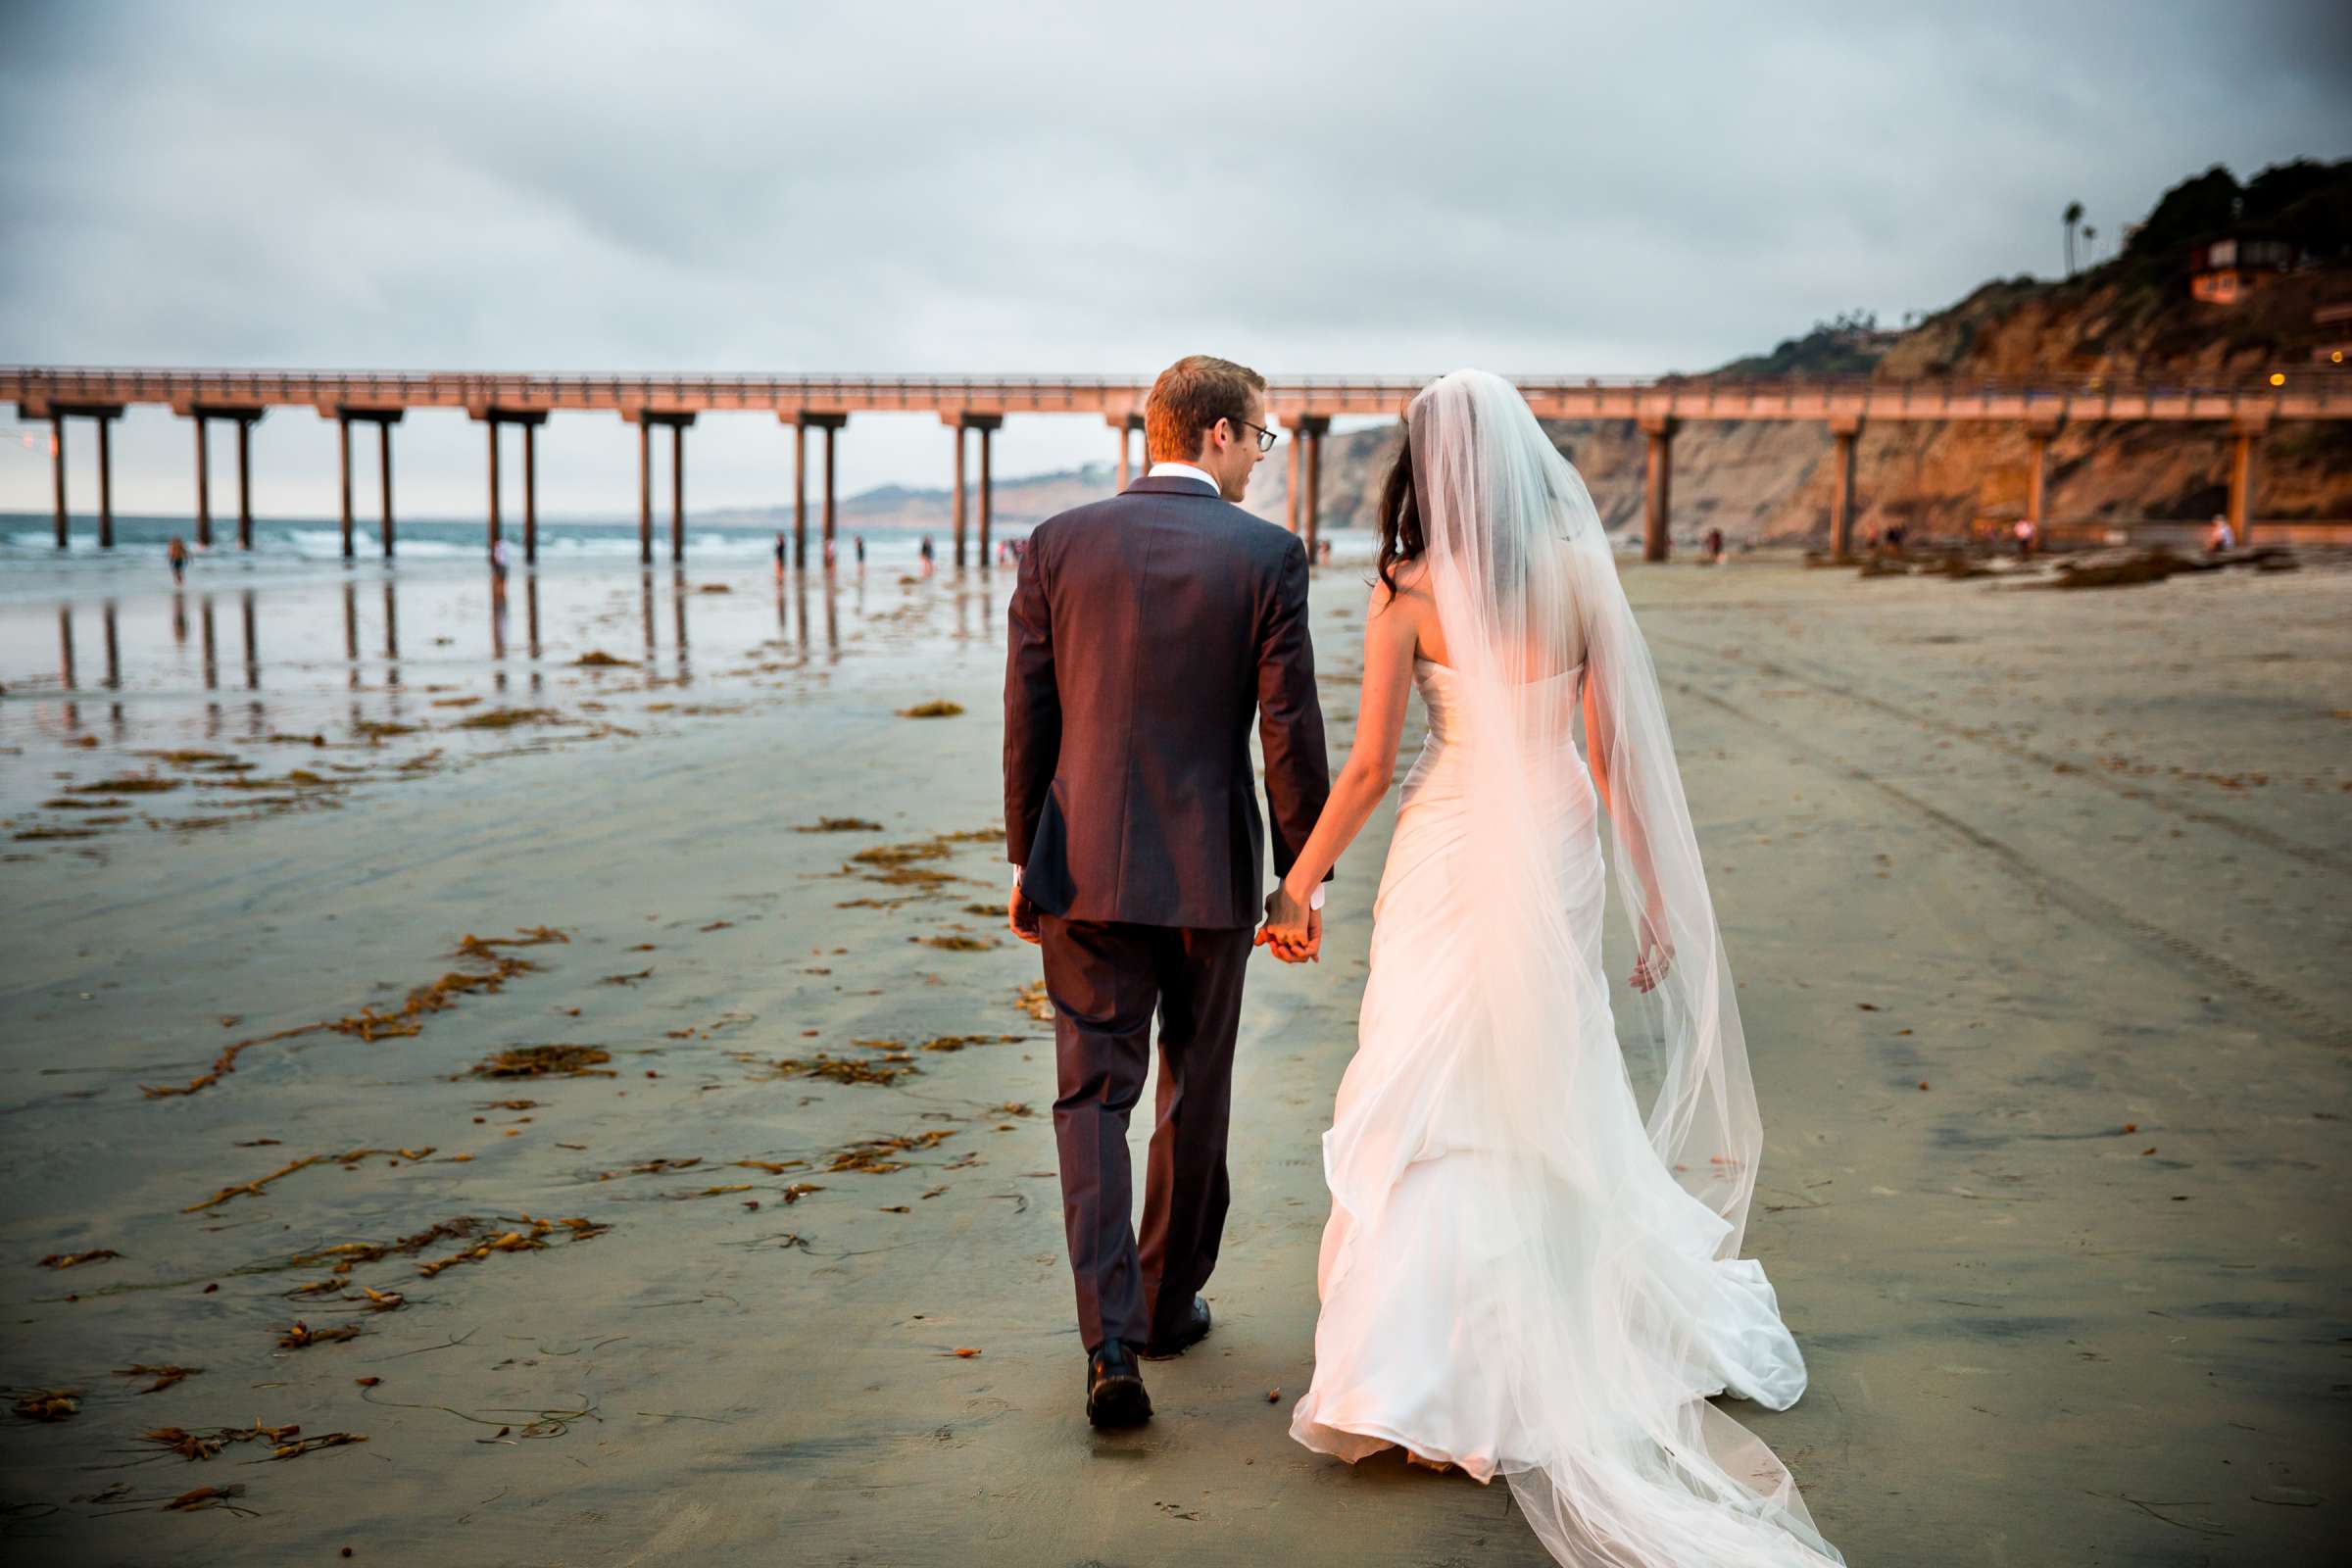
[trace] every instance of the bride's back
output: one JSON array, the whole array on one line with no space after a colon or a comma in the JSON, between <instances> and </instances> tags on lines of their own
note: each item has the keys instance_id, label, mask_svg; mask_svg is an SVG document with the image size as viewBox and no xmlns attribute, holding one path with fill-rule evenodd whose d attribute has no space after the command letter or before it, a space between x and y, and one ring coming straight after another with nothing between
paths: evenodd
<instances>
[{"instance_id":1,"label":"bride's back","mask_svg":"<svg viewBox=\"0 0 2352 1568\"><path fill-rule=\"evenodd\" d=\"M1533 591L1525 581L1493 589L1480 595L1512 633L1475 662L1494 664L1493 673L1516 682L1532 682L1563 674L1581 666L1586 657L1586 639L1567 556L1564 551L1543 568L1544 587ZM1414 616L1416 657L1443 666L1457 667L1446 636L1439 606L1446 600L1463 598L1463 590L1450 584L1443 594L1432 577L1440 568L1424 556L1397 567L1392 606Z\"/></svg>"}]
</instances>

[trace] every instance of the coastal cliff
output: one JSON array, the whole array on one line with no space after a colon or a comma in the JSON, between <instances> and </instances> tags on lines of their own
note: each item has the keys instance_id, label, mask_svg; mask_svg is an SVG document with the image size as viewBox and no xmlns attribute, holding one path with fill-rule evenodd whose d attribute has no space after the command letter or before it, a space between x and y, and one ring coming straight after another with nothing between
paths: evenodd
<instances>
[{"instance_id":1,"label":"coastal cliff","mask_svg":"<svg viewBox=\"0 0 2352 1568\"><path fill-rule=\"evenodd\" d=\"M2062 280L1995 280L1901 332L1877 332L1855 319L1827 324L1763 354L1687 379L1703 382L1788 374L1861 373L1888 380L2058 375L2143 379L2240 378L2268 372L2308 373L2330 340L2352 340L2352 323L2315 320L2327 307L2352 304L2352 163L2280 165L2243 185L2218 168L2171 190L2113 259ZM1824 427L1799 421L1690 421L1675 437L1672 511L1678 543L1720 525L1734 540L1795 542L1827 535L1833 443ZM2022 424L1881 422L1864 427L1857 448L1858 538L1896 524L1919 536L1953 536L2023 514L2029 443ZM2203 521L2226 504L2230 433L2222 425L2119 423L2062 427L2050 447L2048 506L2053 530L2061 536L2146 520ZM2264 437L2254 494L2257 518L2352 518L2352 429L2340 424L2280 424ZM1578 465L1609 528L1640 530L1646 443L1631 421L1545 421L1558 447ZM1397 434L1393 426L1327 437L1321 485L1325 527L1367 526ZM2277 235L2296 245L2302 266L2265 278L2232 305L2193 298L2189 273L2195 246L2234 231ZM1270 461L1250 505L1270 517L1284 514L1286 466Z\"/></svg>"}]
</instances>

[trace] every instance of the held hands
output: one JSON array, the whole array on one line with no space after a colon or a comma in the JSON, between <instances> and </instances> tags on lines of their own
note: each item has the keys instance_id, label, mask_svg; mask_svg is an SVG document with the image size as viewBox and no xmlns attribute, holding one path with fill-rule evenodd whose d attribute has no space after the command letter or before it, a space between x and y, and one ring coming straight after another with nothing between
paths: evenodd
<instances>
[{"instance_id":1,"label":"held hands","mask_svg":"<svg viewBox=\"0 0 2352 1568\"><path fill-rule=\"evenodd\" d=\"M1266 919L1254 938L1255 945L1269 947L1279 960L1289 963L1318 961L1323 932L1321 912L1310 908L1290 895L1285 885L1279 884L1266 900Z\"/></svg>"}]
</instances>

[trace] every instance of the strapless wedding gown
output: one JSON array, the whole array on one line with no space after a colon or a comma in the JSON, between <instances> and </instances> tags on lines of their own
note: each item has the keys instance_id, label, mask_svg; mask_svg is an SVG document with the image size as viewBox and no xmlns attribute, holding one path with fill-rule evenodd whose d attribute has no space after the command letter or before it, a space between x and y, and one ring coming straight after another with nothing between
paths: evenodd
<instances>
[{"instance_id":1,"label":"strapless wedding gown","mask_svg":"<svg viewBox=\"0 0 2352 1568\"><path fill-rule=\"evenodd\" d=\"M1558 976L1556 1021L1543 1042L1494 1042L1475 998L1466 944L1482 880L1467 859L1469 770L1478 764L1449 667L1416 660L1415 680L1429 716L1427 739L1407 777L1377 901L1357 1050L1345 1074L1321 1151L1333 1204L1320 1249L1313 1383L1294 1408L1291 1434L1306 1446L1352 1462L1395 1444L1489 1482L1498 1475L1549 1483L1522 1501L1575 1514L1561 1531L1591 1544L1563 1560L1609 1563L1836 1563L1768 1449L1701 1399L1726 1391L1782 1409L1804 1392L1807 1371L1759 1263L1715 1255L1730 1224L1683 1189L1653 1150L1618 1044L1601 958L1606 879L1592 780L1570 743L1531 780L1541 831L1525 853L1540 858L1581 943L1580 974ZM1655 1439L1678 1421L1740 1485L1705 1494L1679 1479L1674 1446ZM1538 1051L1547 1076L1543 1107L1498 1102L1490 1082L1529 1083L1521 1064L1508 1074L1481 1071L1492 1052ZM1582 666L1526 686L1522 701L1575 708ZM1626 1520L1650 1550L1625 1549ZM1554 719L1544 732L1570 736L1577 726Z\"/></svg>"}]
</instances>

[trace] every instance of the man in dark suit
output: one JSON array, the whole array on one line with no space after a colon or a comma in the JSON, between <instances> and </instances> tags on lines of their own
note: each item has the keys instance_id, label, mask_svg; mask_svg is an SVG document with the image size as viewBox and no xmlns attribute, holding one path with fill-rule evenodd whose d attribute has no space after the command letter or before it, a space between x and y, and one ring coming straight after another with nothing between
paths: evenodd
<instances>
[{"instance_id":1,"label":"man in dark suit","mask_svg":"<svg viewBox=\"0 0 2352 1568\"><path fill-rule=\"evenodd\" d=\"M1230 1195L1225 1160L1233 1054L1244 976L1259 912L1265 843L1248 745L1256 712L1278 878L1301 850L1329 792L1307 613L1307 562L1299 539L1235 506L1273 438L1265 423L1262 376L1230 362L1193 355L1160 374L1146 405L1148 474L1115 498L1062 513L1037 527L1022 554L1011 607L1005 703L1004 780L1013 930L1041 948L1055 1017L1057 1079L1054 1124L1080 1327L1089 1356L1087 1413L1096 1426L1135 1425L1152 1413L1135 1356L1175 1355L1209 1332L1209 1308L1197 1293L1212 1272ZM1152 1012L1159 1013L1160 1071L1140 1248L1132 1225L1127 1125L1147 1074ZM1307 948L1276 950L1291 962L1314 956L1321 931L1314 913Z\"/></svg>"}]
</instances>

